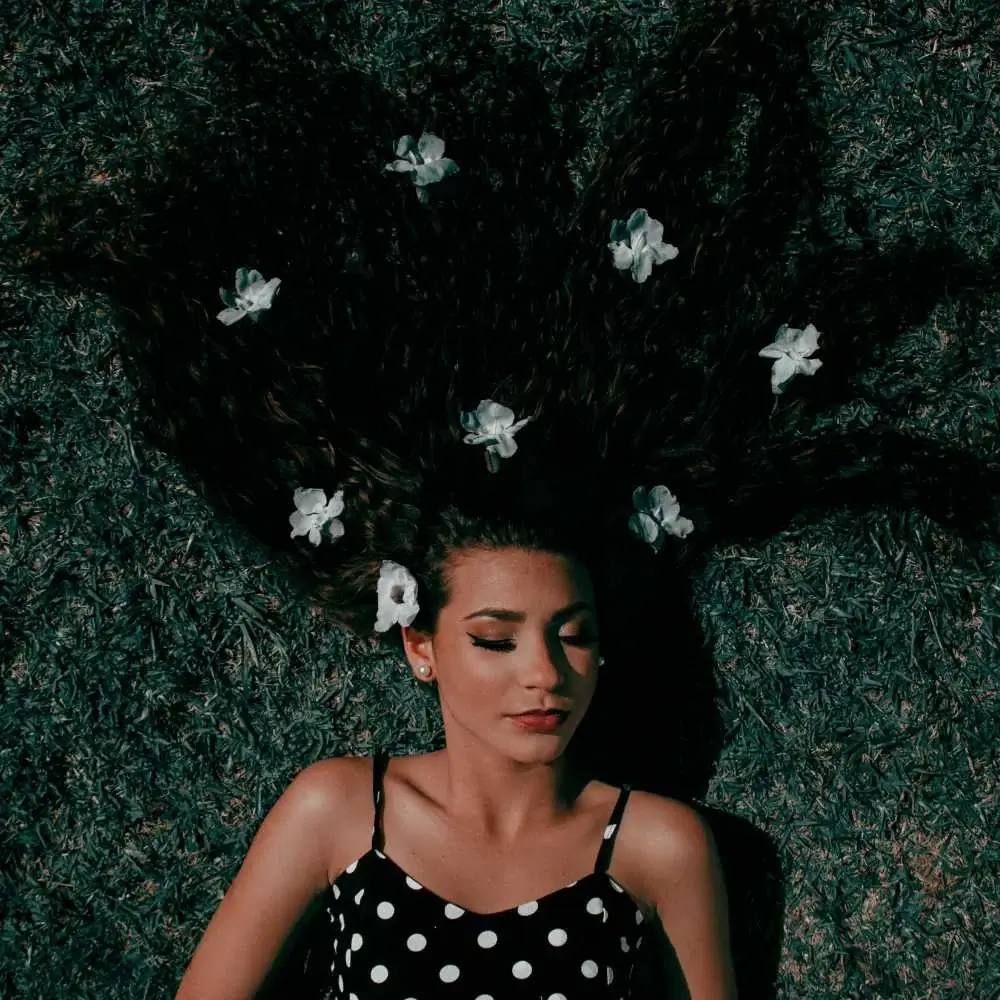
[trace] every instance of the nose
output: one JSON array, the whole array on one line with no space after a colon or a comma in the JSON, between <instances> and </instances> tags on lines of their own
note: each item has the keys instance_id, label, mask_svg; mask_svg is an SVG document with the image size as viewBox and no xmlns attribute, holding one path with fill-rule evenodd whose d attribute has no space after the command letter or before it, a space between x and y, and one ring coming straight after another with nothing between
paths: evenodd
<instances>
[{"instance_id":1,"label":"nose","mask_svg":"<svg viewBox=\"0 0 1000 1000\"><path fill-rule=\"evenodd\" d=\"M557 688L564 682L569 666L565 651L561 642L542 639L524 660L524 670L522 682L528 687L550 690Z\"/></svg>"}]
</instances>

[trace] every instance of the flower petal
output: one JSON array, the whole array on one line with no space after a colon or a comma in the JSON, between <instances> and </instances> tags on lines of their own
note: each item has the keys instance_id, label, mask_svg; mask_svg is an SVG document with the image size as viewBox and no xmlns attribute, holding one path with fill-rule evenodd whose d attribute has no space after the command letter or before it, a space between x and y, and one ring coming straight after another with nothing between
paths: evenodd
<instances>
[{"instance_id":1,"label":"flower petal","mask_svg":"<svg viewBox=\"0 0 1000 1000\"><path fill-rule=\"evenodd\" d=\"M821 334L813 324L809 324L805 329L798 332L794 347L794 353L801 357L807 357L818 349L818 339Z\"/></svg>"},{"instance_id":2,"label":"flower petal","mask_svg":"<svg viewBox=\"0 0 1000 1000\"><path fill-rule=\"evenodd\" d=\"M661 523L676 516L680 509L678 500L665 486L657 485L650 492L649 499L650 507L648 508L655 518Z\"/></svg>"},{"instance_id":3,"label":"flower petal","mask_svg":"<svg viewBox=\"0 0 1000 1000\"><path fill-rule=\"evenodd\" d=\"M489 446L490 450L502 458L509 458L513 456L517 450L517 444L512 436L506 433L502 433L497 437L497 441Z\"/></svg>"},{"instance_id":4,"label":"flower petal","mask_svg":"<svg viewBox=\"0 0 1000 1000\"><path fill-rule=\"evenodd\" d=\"M309 489L297 488L293 495L293 500L298 510L305 514L319 514L327 504L326 493L321 489L313 488Z\"/></svg>"},{"instance_id":5,"label":"flower petal","mask_svg":"<svg viewBox=\"0 0 1000 1000\"><path fill-rule=\"evenodd\" d=\"M417 145L418 152L425 161L432 160L438 160L443 156L445 149L445 144L442 139L432 134L424 133L421 136Z\"/></svg>"},{"instance_id":6,"label":"flower petal","mask_svg":"<svg viewBox=\"0 0 1000 1000\"><path fill-rule=\"evenodd\" d=\"M646 225L648 218L648 214L644 208L639 208L634 211L626 222L626 227L629 233L634 235L637 232L643 230Z\"/></svg>"},{"instance_id":7,"label":"flower petal","mask_svg":"<svg viewBox=\"0 0 1000 1000\"><path fill-rule=\"evenodd\" d=\"M657 552L662 542L662 535L660 527L654 519L645 513L639 512L631 516L629 520L629 527L641 540L650 544Z\"/></svg>"},{"instance_id":8,"label":"flower petal","mask_svg":"<svg viewBox=\"0 0 1000 1000\"><path fill-rule=\"evenodd\" d=\"M415 169L414 183L419 186L425 186L429 184L438 182L448 175L458 172L458 166L452 159L444 158L439 160L435 160L428 163L417 165Z\"/></svg>"},{"instance_id":9,"label":"flower petal","mask_svg":"<svg viewBox=\"0 0 1000 1000\"><path fill-rule=\"evenodd\" d=\"M339 489L334 493L327 506L327 514L332 517L337 517L343 513L345 505L344 502L344 489Z\"/></svg>"},{"instance_id":10,"label":"flower petal","mask_svg":"<svg viewBox=\"0 0 1000 1000\"><path fill-rule=\"evenodd\" d=\"M613 255L613 263L616 268L622 270L630 268L633 262L633 255L631 250L625 243L620 242L607 244Z\"/></svg>"},{"instance_id":11,"label":"flower petal","mask_svg":"<svg viewBox=\"0 0 1000 1000\"><path fill-rule=\"evenodd\" d=\"M410 161L402 160L397 160L392 163L386 165L385 170L393 172L411 172L416 170L417 166Z\"/></svg>"},{"instance_id":12,"label":"flower petal","mask_svg":"<svg viewBox=\"0 0 1000 1000\"><path fill-rule=\"evenodd\" d=\"M415 603L398 606L395 616L395 620L402 626L407 627L412 624L419 612L419 605Z\"/></svg>"},{"instance_id":13,"label":"flower petal","mask_svg":"<svg viewBox=\"0 0 1000 1000\"><path fill-rule=\"evenodd\" d=\"M228 326L238 321L247 315L246 311L241 309L228 308L217 314L216 318Z\"/></svg>"},{"instance_id":14,"label":"flower petal","mask_svg":"<svg viewBox=\"0 0 1000 1000\"><path fill-rule=\"evenodd\" d=\"M664 529L677 537L684 538L694 530L694 524L690 519L679 517L664 524Z\"/></svg>"},{"instance_id":15,"label":"flower petal","mask_svg":"<svg viewBox=\"0 0 1000 1000\"><path fill-rule=\"evenodd\" d=\"M666 244L662 242L659 242L649 245L649 249L653 256L654 263L658 264L666 262L677 257L679 253L678 248L670 244Z\"/></svg>"},{"instance_id":16,"label":"flower petal","mask_svg":"<svg viewBox=\"0 0 1000 1000\"><path fill-rule=\"evenodd\" d=\"M477 409L477 413L480 427L485 431L495 434L510 427L514 421L514 414L511 409L493 400L482 400Z\"/></svg>"},{"instance_id":17,"label":"flower petal","mask_svg":"<svg viewBox=\"0 0 1000 1000\"><path fill-rule=\"evenodd\" d=\"M649 219L645 228L646 244L651 245L661 243L664 231L664 227L663 223L654 219Z\"/></svg>"},{"instance_id":18,"label":"flower petal","mask_svg":"<svg viewBox=\"0 0 1000 1000\"><path fill-rule=\"evenodd\" d=\"M651 273L653 265L652 256L648 249L644 247L642 251L635 255L632 271L634 280L638 283L642 283L646 281Z\"/></svg>"},{"instance_id":19,"label":"flower petal","mask_svg":"<svg viewBox=\"0 0 1000 1000\"><path fill-rule=\"evenodd\" d=\"M417 142L412 135L403 135L397 142L395 149L395 155L398 157L404 157L411 152L415 152L418 148Z\"/></svg>"},{"instance_id":20,"label":"flower petal","mask_svg":"<svg viewBox=\"0 0 1000 1000\"><path fill-rule=\"evenodd\" d=\"M774 343L764 348L758 352L758 356L773 359L784 358L788 356L788 352L783 350L778 344Z\"/></svg>"},{"instance_id":21,"label":"flower petal","mask_svg":"<svg viewBox=\"0 0 1000 1000\"><path fill-rule=\"evenodd\" d=\"M796 370L796 362L790 357L784 356L775 360L772 368L771 377L771 385L773 393L778 394L782 391L781 386L795 374Z\"/></svg>"}]
</instances>

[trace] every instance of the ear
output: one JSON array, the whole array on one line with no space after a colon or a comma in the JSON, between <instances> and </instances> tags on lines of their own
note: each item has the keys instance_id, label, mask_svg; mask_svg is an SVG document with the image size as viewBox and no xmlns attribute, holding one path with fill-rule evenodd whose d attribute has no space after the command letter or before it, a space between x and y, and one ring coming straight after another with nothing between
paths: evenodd
<instances>
[{"instance_id":1,"label":"ear","mask_svg":"<svg viewBox=\"0 0 1000 1000\"><path fill-rule=\"evenodd\" d=\"M401 633L404 652L411 667L415 672L419 666L429 666L433 672L434 664L433 637L428 633L415 630L409 627L401 627ZM416 674L420 679L427 680L426 675Z\"/></svg>"}]
</instances>

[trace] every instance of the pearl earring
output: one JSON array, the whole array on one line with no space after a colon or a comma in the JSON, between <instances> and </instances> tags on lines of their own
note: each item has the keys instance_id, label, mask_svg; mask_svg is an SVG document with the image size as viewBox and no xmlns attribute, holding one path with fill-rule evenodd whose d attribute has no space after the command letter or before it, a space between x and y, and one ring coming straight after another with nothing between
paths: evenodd
<instances>
[{"instance_id":1,"label":"pearl earring","mask_svg":"<svg viewBox=\"0 0 1000 1000\"><path fill-rule=\"evenodd\" d=\"M427 664L423 664L418 667L418 671L421 675L426 677L429 674L430 670L429 666Z\"/></svg>"}]
</instances>

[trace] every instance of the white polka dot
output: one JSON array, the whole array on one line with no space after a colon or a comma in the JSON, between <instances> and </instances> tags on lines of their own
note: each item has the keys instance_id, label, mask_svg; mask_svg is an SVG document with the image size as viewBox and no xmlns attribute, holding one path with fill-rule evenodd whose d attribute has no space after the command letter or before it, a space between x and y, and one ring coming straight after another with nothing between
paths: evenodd
<instances>
[{"instance_id":1,"label":"white polka dot","mask_svg":"<svg viewBox=\"0 0 1000 1000\"><path fill-rule=\"evenodd\" d=\"M359 905L366 889L362 888L354 897L354 902Z\"/></svg>"},{"instance_id":2,"label":"white polka dot","mask_svg":"<svg viewBox=\"0 0 1000 1000\"><path fill-rule=\"evenodd\" d=\"M444 909L445 914L448 919L456 919L464 914L465 910L455 904L447 903Z\"/></svg>"},{"instance_id":3,"label":"white polka dot","mask_svg":"<svg viewBox=\"0 0 1000 1000\"><path fill-rule=\"evenodd\" d=\"M334 950L335 954L338 950L339 944L339 938L334 939Z\"/></svg>"},{"instance_id":4,"label":"white polka dot","mask_svg":"<svg viewBox=\"0 0 1000 1000\"><path fill-rule=\"evenodd\" d=\"M358 860L356 860L346 867L345 871L350 874L354 872L358 864Z\"/></svg>"},{"instance_id":5,"label":"white polka dot","mask_svg":"<svg viewBox=\"0 0 1000 1000\"><path fill-rule=\"evenodd\" d=\"M474 999L476 1000L493 1000L493 997L487 994L481 994Z\"/></svg>"},{"instance_id":6,"label":"white polka dot","mask_svg":"<svg viewBox=\"0 0 1000 1000\"><path fill-rule=\"evenodd\" d=\"M568 936L564 929L556 928L549 932L548 937L548 942L554 946L560 946L566 943Z\"/></svg>"},{"instance_id":7,"label":"white polka dot","mask_svg":"<svg viewBox=\"0 0 1000 1000\"><path fill-rule=\"evenodd\" d=\"M363 941L362 936L358 933L353 933L350 946L352 950L357 951L362 947Z\"/></svg>"},{"instance_id":8,"label":"white polka dot","mask_svg":"<svg viewBox=\"0 0 1000 1000\"><path fill-rule=\"evenodd\" d=\"M405 879L407 885L412 889L417 890L424 888L422 885L411 877L407 875Z\"/></svg>"},{"instance_id":9,"label":"white polka dot","mask_svg":"<svg viewBox=\"0 0 1000 1000\"><path fill-rule=\"evenodd\" d=\"M452 964L443 966L439 973L439 977L443 982L450 983L455 981L459 978L460 972L459 968Z\"/></svg>"},{"instance_id":10,"label":"white polka dot","mask_svg":"<svg viewBox=\"0 0 1000 1000\"><path fill-rule=\"evenodd\" d=\"M395 908L391 902L384 901L379 903L376 909L377 915L382 919L388 919L392 917L395 911Z\"/></svg>"},{"instance_id":11,"label":"white polka dot","mask_svg":"<svg viewBox=\"0 0 1000 1000\"><path fill-rule=\"evenodd\" d=\"M621 947L623 952L628 953L629 951L629 945L627 939L623 936L621 939Z\"/></svg>"},{"instance_id":12,"label":"white polka dot","mask_svg":"<svg viewBox=\"0 0 1000 1000\"><path fill-rule=\"evenodd\" d=\"M349 1000L359 1000L358 996L354 993L350 993L349 996Z\"/></svg>"},{"instance_id":13,"label":"white polka dot","mask_svg":"<svg viewBox=\"0 0 1000 1000\"><path fill-rule=\"evenodd\" d=\"M587 912L596 915L602 913L604 910L603 900L598 897L593 897L588 902L586 906Z\"/></svg>"},{"instance_id":14,"label":"white polka dot","mask_svg":"<svg viewBox=\"0 0 1000 1000\"><path fill-rule=\"evenodd\" d=\"M567 1000L564 994L559 993L555 993L550 995L546 1000Z\"/></svg>"},{"instance_id":15,"label":"white polka dot","mask_svg":"<svg viewBox=\"0 0 1000 1000\"><path fill-rule=\"evenodd\" d=\"M335 884L331 886L333 894L335 899L339 899L341 894L341 889Z\"/></svg>"},{"instance_id":16,"label":"white polka dot","mask_svg":"<svg viewBox=\"0 0 1000 1000\"><path fill-rule=\"evenodd\" d=\"M606 826L604 831L603 838L604 840L608 840L613 834L618 824L610 824Z\"/></svg>"},{"instance_id":17,"label":"white polka dot","mask_svg":"<svg viewBox=\"0 0 1000 1000\"><path fill-rule=\"evenodd\" d=\"M342 912L339 916L340 929L344 931L345 925L345 918Z\"/></svg>"},{"instance_id":18,"label":"white polka dot","mask_svg":"<svg viewBox=\"0 0 1000 1000\"><path fill-rule=\"evenodd\" d=\"M570 883L565 887L567 888L571 888L577 884L579 880L574 880L574 881Z\"/></svg>"},{"instance_id":19,"label":"white polka dot","mask_svg":"<svg viewBox=\"0 0 1000 1000\"><path fill-rule=\"evenodd\" d=\"M352 953L349 948L345 953L345 964L349 969L351 965L351 957Z\"/></svg>"},{"instance_id":20,"label":"white polka dot","mask_svg":"<svg viewBox=\"0 0 1000 1000\"><path fill-rule=\"evenodd\" d=\"M343 976L338 974L338 987L341 992L343 991Z\"/></svg>"},{"instance_id":21,"label":"white polka dot","mask_svg":"<svg viewBox=\"0 0 1000 1000\"><path fill-rule=\"evenodd\" d=\"M607 977L606 981L608 985L612 985L614 978L614 972L612 967L608 966L606 971Z\"/></svg>"},{"instance_id":22,"label":"white polka dot","mask_svg":"<svg viewBox=\"0 0 1000 1000\"><path fill-rule=\"evenodd\" d=\"M643 915L641 910L636 909L636 925L642 924L643 920Z\"/></svg>"},{"instance_id":23,"label":"white polka dot","mask_svg":"<svg viewBox=\"0 0 1000 1000\"><path fill-rule=\"evenodd\" d=\"M383 983L388 977L388 970L386 966L380 964L373 967L370 974L372 981L376 983Z\"/></svg>"},{"instance_id":24,"label":"white polka dot","mask_svg":"<svg viewBox=\"0 0 1000 1000\"><path fill-rule=\"evenodd\" d=\"M531 901L519 905L517 908L517 912L521 915L533 915L538 909L538 901Z\"/></svg>"},{"instance_id":25,"label":"white polka dot","mask_svg":"<svg viewBox=\"0 0 1000 1000\"><path fill-rule=\"evenodd\" d=\"M609 876L609 881L612 886L614 890L620 893L624 893L624 889L614 879Z\"/></svg>"},{"instance_id":26,"label":"white polka dot","mask_svg":"<svg viewBox=\"0 0 1000 1000\"><path fill-rule=\"evenodd\" d=\"M497 943L497 936L494 931L487 930L482 932L478 935L477 942L481 948L491 948Z\"/></svg>"},{"instance_id":27,"label":"white polka dot","mask_svg":"<svg viewBox=\"0 0 1000 1000\"><path fill-rule=\"evenodd\" d=\"M512 973L516 979L526 979L532 974L532 968L529 962L522 960L517 962L516 962L512 968Z\"/></svg>"},{"instance_id":28,"label":"white polka dot","mask_svg":"<svg viewBox=\"0 0 1000 1000\"><path fill-rule=\"evenodd\" d=\"M595 978L598 973L598 966L593 960L585 960L581 966L581 971L584 976L588 978Z\"/></svg>"},{"instance_id":29,"label":"white polka dot","mask_svg":"<svg viewBox=\"0 0 1000 1000\"><path fill-rule=\"evenodd\" d=\"M377 857L384 860L387 857L384 853L377 849L376 848L374 853L375 853Z\"/></svg>"},{"instance_id":30,"label":"white polka dot","mask_svg":"<svg viewBox=\"0 0 1000 1000\"><path fill-rule=\"evenodd\" d=\"M422 934L414 933L407 938L406 944L408 949L415 952L423 950L427 944L427 940Z\"/></svg>"}]
</instances>

